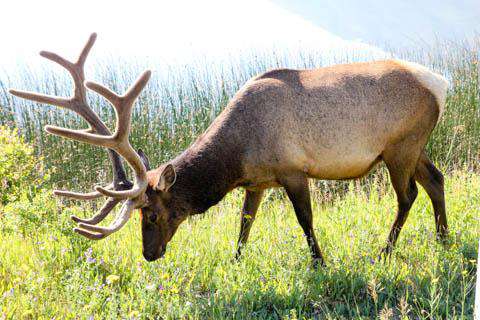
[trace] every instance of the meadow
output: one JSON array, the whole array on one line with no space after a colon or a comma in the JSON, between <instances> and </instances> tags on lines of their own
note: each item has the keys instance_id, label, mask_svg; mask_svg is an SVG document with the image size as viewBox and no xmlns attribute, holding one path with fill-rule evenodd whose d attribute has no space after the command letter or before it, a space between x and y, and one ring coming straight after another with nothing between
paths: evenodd
<instances>
[{"instance_id":1,"label":"meadow","mask_svg":"<svg viewBox=\"0 0 480 320\"><path fill-rule=\"evenodd\" d=\"M89 190L93 184L109 180L110 174L106 153L96 148L47 135L41 128L47 124L81 128L85 124L72 113L12 98L7 92L8 87L67 96L71 85L65 74L52 67L41 71L20 68L17 75L0 75L0 251L0 319L90 318L95 319L205 318L264 319L342 318L421 319L472 318L480 220L479 216L480 198L480 122L479 57L480 39L463 43L440 43L435 47L396 52L395 56L422 63L444 74L451 82L445 114L431 137L426 151L446 175L446 200L450 231L449 244L445 247L435 242L433 212L428 198L422 188L403 230L396 250L388 261L376 261L394 217L396 201L384 167L360 181L331 182L312 182L315 229L327 262L324 269L312 270L308 248L289 202L279 190L270 191L262 205L241 261L233 261L238 232L242 193L236 190L204 215L190 219L182 225L167 249L166 257L152 264L142 258L138 215L121 231L100 242L89 241L73 233L69 215L89 216L99 205L54 199L50 191L55 187ZM132 144L146 151L155 166L170 159L188 146L226 105L229 99L249 77L274 67L315 67L331 63L364 60L369 57L339 57L337 61L326 61L319 52L295 56L280 53L251 54L216 66L201 62L187 66L160 67L134 109ZM145 65L136 62L96 61L88 70L96 80L122 92ZM114 118L112 109L92 94L92 106L111 125Z\"/></svg>"},{"instance_id":2,"label":"meadow","mask_svg":"<svg viewBox=\"0 0 480 320\"><path fill-rule=\"evenodd\" d=\"M149 319L153 317L165 319L343 319L467 319L472 318L476 267L476 252L480 227L477 208L480 201L480 179L478 175L455 172L447 180L447 210L452 235L447 249L435 241L433 212L425 192L420 193L400 238L397 249L388 262L377 262L376 258L385 240L393 216L395 199L389 185L364 187L352 182L344 195L326 203L320 190L314 191L315 228L328 265L320 270L312 270L309 252L290 204L272 193L260 209L248 245L240 262L233 261L239 225L240 191L232 194L202 217L189 220L181 226L163 259L153 263L146 262L142 257L138 214L123 230L104 241L92 242L79 237L71 231L70 214L91 214L88 210L66 204L57 204L48 192L37 195L31 203L18 202L5 206L0 234L0 306L4 319L49 319L53 317L69 319Z\"/></svg>"}]
</instances>

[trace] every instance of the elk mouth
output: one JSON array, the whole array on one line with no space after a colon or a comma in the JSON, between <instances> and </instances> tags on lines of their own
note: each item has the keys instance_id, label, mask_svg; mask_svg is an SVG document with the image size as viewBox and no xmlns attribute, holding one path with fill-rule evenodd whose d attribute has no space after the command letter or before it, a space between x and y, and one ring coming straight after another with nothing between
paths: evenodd
<instances>
[{"instance_id":1,"label":"elk mouth","mask_svg":"<svg viewBox=\"0 0 480 320\"><path fill-rule=\"evenodd\" d=\"M147 260L148 262L152 262L161 258L164 256L166 250L166 246L160 246L159 250L155 252L143 252L143 255L146 261Z\"/></svg>"}]
</instances>

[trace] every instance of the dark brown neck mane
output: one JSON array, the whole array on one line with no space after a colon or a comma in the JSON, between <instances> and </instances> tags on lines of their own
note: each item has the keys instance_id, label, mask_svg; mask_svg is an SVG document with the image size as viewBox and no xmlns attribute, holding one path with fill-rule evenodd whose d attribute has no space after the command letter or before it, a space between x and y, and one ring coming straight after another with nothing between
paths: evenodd
<instances>
[{"instance_id":1,"label":"dark brown neck mane","mask_svg":"<svg viewBox=\"0 0 480 320\"><path fill-rule=\"evenodd\" d=\"M176 170L177 178L176 183L171 187L171 192L187 206L191 214L199 214L204 212L217 203L229 192L236 187L243 174L242 170L241 157L242 151L240 146L230 142L224 143L223 139L208 139L208 141L202 136L191 146L180 155L172 161Z\"/></svg>"}]
</instances>

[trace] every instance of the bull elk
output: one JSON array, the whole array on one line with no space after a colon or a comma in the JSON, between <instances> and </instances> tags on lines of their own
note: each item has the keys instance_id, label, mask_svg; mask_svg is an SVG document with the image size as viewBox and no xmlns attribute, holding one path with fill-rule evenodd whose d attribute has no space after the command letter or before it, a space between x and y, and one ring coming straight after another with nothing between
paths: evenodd
<instances>
[{"instance_id":1,"label":"bull elk","mask_svg":"<svg viewBox=\"0 0 480 320\"><path fill-rule=\"evenodd\" d=\"M85 200L109 197L103 207L90 220L71 216L78 225L76 232L90 239L101 239L119 230L129 219L134 209L141 209L143 253L146 260L153 261L164 255L166 247L179 226L188 216L202 213L217 203L234 188L243 187L245 191L237 253L238 258L246 242L265 189L273 187L283 187L292 203L296 215L306 237L314 262L323 264L323 258L314 233L308 179L354 179L366 175L380 160L386 164L398 201L398 210L383 253L390 254L417 194L416 181L426 190L433 204L437 236L442 240L448 235L442 175L427 156L424 149L428 139L443 111L448 83L443 77L418 64L397 60L392 60L338 65L311 70L297 70L281 69L269 71L250 80L237 92L225 109L190 147L171 161L155 169L150 169L149 161L140 149L137 153L129 143L132 107L150 78L150 71L144 72L125 94L119 95L97 83L85 82L84 67L85 61L97 35L93 33L76 62L71 62L51 52L40 52L42 56L59 64L72 75L74 86L73 97L63 98L22 91L10 90L11 95L72 110L85 119L90 127L84 130L74 130L47 125L45 130L52 134L108 148L113 168L113 182L106 187L96 186L94 191L86 194L67 191L53 191L56 195ZM98 93L110 102L116 113L116 128L112 134L96 113L87 105L86 88ZM97 226L118 203L124 201L116 219L107 227ZM133 183L128 180L120 157L124 158L133 170L135 177Z\"/></svg>"}]
</instances>

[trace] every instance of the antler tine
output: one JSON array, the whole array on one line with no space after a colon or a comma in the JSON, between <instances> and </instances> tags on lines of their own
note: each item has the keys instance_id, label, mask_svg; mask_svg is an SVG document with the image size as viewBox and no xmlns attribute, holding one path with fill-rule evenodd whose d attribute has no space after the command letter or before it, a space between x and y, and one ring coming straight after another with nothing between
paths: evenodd
<instances>
[{"instance_id":1,"label":"antler tine","mask_svg":"<svg viewBox=\"0 0 480 320\"><path fill-rule=\"evenodd\" d=\"M148 82L151 76L151 71L149 70L145 70L130 87L124 95L124 97L132 102L136 100Z\"/></svg>"},{"instance_id":2,"label":"antler tine","mask_svg":"<svg viewBox=\"0 0 480 320\"><path fill-rule=\"evenodd\" d=\"M68 197L73 199L82 200L90 200L99 198L104 196L103 194L97 191L95 191L87 193L81 193L73 192L65 190L55 190L54 189L53 194L57 196ZM113 182L105 187L105 189L109 190L113 188L114 187Z\"/></svg>"},{"instance_id":3,"label":"antler tine","mask_svg":"<svg viewBox=\"0 0 480 320\"><path fill-rule=\"evenodd\" d=\"M95 189L96 190L100 193L104 195L112 198L123 199L130 198L134 198L141 194L145 189L147 185L147 182L142 180L141 182L137 181L132 189L125 190L121 191L115 191L107 189L104 188L100 186L96 186Z\"/></svg>"},{"instance_id":4,"label":"antler tine","mask_svg":"<svg viewBox=\"0 0 480 320\"><path fill-rule=\"evenodd\" d=\"M60 65L66 69L71 72L75 65L75 64L55 53L48 51L43 51L45 50L39 52L40 56L41 56L56 63Z\"/></svg>"},{"instance_id":5,"label":"antler tine","mask_svg":"<svg viewBox=\"0 0 480 320\"><path fill-rule=\"evenodd\" d=\"M108 88L98 83L91 81L85 81L85 86L95 92L107 99L112 105L115 109L116 110L118 104L121 97L114 92L112 91Z\"/></svg>"},{"instance_id":6,"label":"antler tine","mask_svg":"<svg viewBox=\"0 0 480 320\"><path fill-rule=\"evenodd\" d=\"M76 65L83 66L89 53L95 42L97 37L97 35L96 33L92 33L89 38L87 42L81 52L77 60Z\"/></svg>"},{"instance_id":7,"label":"antler tine","mask_svg":"<svg viewBox=\"0 0 480 320\"><path fill-rule=\"evenodd\" d=\"M78 228L74 228L73 231L91 240L100 240L108 236L105 234L92 233Z\"/></svg>"},{"instance_id":8,"label":"antler tine","mask_svg":"<svg viewBox=\"0 0 480 320\"><path fill-rule=\"evenodd\" d=\"M117 231L122 228L129 219L133 210L136 208L136 204L135 200L128 199L122 206L120 212L115 220L110 226L106 227L101 227L93 225L81 223L79 224L79 228L75 228L74 231L90 239L97 240L101 239Z\"/></svg>"},{"instance_id":9,"label":"antler tine","mask_svg":"<svg viewBox=\"0 0 480 320\"><path fill-rule=\"evenodd\" d=\"M8 89L9 93L15 96L25 99L35 101L41 103L53 105L65 108L70 109L71 102L70 99L59 97L31 92L12 89Z\"/></svg>"},{"instance_id":10,"label":"antler tine","mask_svg":"<svg viewBox=\"0 0 480 320\"><path fill-rule=\"evenodd\" d=\"M115 141L112 136L107 136L95 134L90 133L84 130L76 130L50 125L43 127L48 133L83 142L112 149L114 148Z\"/></svg>"},{"instance_id":11,"label":"antler tine","mask_svg":"<svg viewBox=\"0 0 480 320\"><path fill-rule=\"evenodd\" d=\"M110 198L104 204L97 214L92 217L88 219L85 219L79 218L73 215L71 217L72 220L78 223L82 223L86 224L95 225L102 221L110 212L121 200L120 199Z\"/></svg>"}]
</instances>

